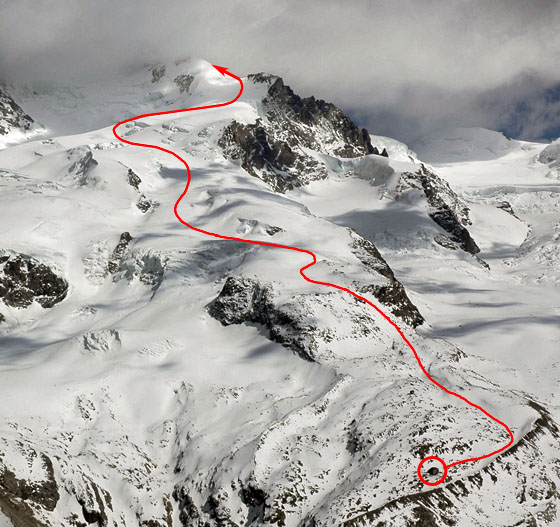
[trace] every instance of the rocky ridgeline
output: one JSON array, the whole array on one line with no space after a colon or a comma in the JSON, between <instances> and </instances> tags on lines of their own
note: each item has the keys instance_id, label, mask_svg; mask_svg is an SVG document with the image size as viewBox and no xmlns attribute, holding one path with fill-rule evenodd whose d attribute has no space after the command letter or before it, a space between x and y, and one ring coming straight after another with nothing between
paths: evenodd
<instances>
[{"instance_id":1,"label":"rocky ridgeline","mask_svg":"<svg viewBox=\"0 0 560 527\"><path fill-rule=\"evenodd\" d=\"M28 131L34 123L33 119L23 111L21 107L16 103L3 86L0 85L0 135L6 135L13 130Z\"/></svg>"},{"instance_id":2,"label":"rocky ridgeline","mask_svg":"<svg viewBox=\"0 0 560 527\"><path fill-rule=\"evenodd\" d=\"M512 216L518 219L519 219L514 210L511 204L511 203L506 200L502 200L498 202L497 202L495 206L500 209L503 210Z\"/></svg>"},{"instance_id":3,"label":"rocky ridgeline","mask_svg":"<svg viewBox=\"0 0 560 527\"><path fill-rule=\"evenodd\" d=\"M67 282L46 265L30 257L20 254L0 256L0 297L7 306L19 308L29 307L35 301L44 308L51 308L66 297L68 289Z\"/></svg>"},{"instance_id":4,"label":"rocky ridgeline","mask_svg":"<svg viewBox=\"0 0 560 527\"><path fill-rule=\"evenodd\" d=\"M447 239L443 236L437 237L435 241L445 247L453 249L457 246L474 256L481 251L466 227L472 223L469 217L469 208L455 193L450 187L447 182L428 169L422 164L417 172L405 172L401 177L397 191L397 199L407 190L412 188L422 190L430 207L429 217L451 236Z\"/></svg>"},{"instance_id":5,"label":"rocky ridgeline","mask_svg":"<svg viewBox=\"0 0 560 527\"><path fill-rule=\"evenodd\" d=\"M367 130L358 128L342 111L332 104L313 97L302 98L295 94L279 77L263 74L249 75L249 80L255 83L264 83L270 85L262 103L266 118L259 119L253 124L246 125L235 121L225 129L218 143L227 158L241 162L242 167L249 173L268 183L275 191L282 192L307 184L311 181L326 178L328 174L325 164L305 149L309 149L319 153L346 158L352 158L370 154L387 155L386 151L381 152L371 144Z\"/></svg>"},{"instance_id":6,"label":"rocky ridgeline","mask_svg":"<svg viewBox=\"0 0 560 527\"><path fill-rule=\"evenodd\" d=\"M418 309L410 300L403 285L397 280L392 270L372 242L364 238L354 231L350 229L350 234L353 241L352 244L353 253L368 270L373 275L382 275L388 282L384 285L361 284L357 286L357 291L363 294L369 292L384 305L388 307L391 313L413 327L423 324L424 320Z\"/></svg>"},{"instance_id":7,"label":"rocky ridgeline","mask_svg":"<svg viewBox=\"0 0 560 527\"><path fill-rule=\"evenodd\" d=\"M264 117L249 125L233 121L224 131L218 143L227 159L239 162L248 173L265 181L276 191L283 192L328 177L328 168L318 155L313 155L310 151L342 158L353 158L371 154L387 156L385 148L381 153L371 142L367 130L358 128L342 111L332 104L312 97L302 98L297 95L278 77L261 73L248 76L253 83L269 85L262 103ZM422 164L417 172L404 172L400 182L397 197L407 189L414 188L421 190L430 205L429 217L450 235L438 236L435 241L446 248L455 249L460 248L474 256L481 251L466 227L471 224L468 207L455 193L445 181Z\"/></svg>"}]
</instances>

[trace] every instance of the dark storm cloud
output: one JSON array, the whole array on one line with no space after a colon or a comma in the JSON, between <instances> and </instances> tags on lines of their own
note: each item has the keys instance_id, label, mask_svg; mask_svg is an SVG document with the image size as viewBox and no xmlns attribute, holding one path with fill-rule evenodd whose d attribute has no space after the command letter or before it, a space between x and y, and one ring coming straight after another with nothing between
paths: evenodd
<instances>
[{"instance_id":1,"label":"dark storm cloud","mask_svg":"<svg viewBox=\"0 0 560 527\"><path fill-rule=\"evenodd\" d=\"M3 79L67 83L82 78L109 76L144 63L167 61L186 56L198 56L243 74L263 70L280 74L300 92L329 99L351 112L376 133L387 133L411 140L424 131L443 126L461 125L512 128L522 137L541 137L549 128L558 104L549 95L560 80L560 1L552 0L345 0L252 0L205 1L195 0L110 0L85 1L77 0L0 0L0 75Z\"/></svg>"}]
</instances>

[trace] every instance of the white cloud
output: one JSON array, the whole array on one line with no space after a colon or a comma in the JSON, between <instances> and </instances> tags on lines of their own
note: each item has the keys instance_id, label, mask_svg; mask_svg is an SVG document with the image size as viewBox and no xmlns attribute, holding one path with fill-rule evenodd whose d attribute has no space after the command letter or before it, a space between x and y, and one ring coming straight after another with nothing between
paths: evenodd
<instances>
[{"instance_id":1,"label":"white cloud","mask_svg":"<svg viewBox=\"0 0 560 527\"><path fill-rule=\"evenodd\" d=\"M539 86L560 82L560 3L555 0L393 0L330 0L312 1L290 0L159 0L95 0L0 0L0 73L3 78L67 82L77 78L106 76L141 63L173 60L185 56L199 56L242 74L264 70L282 75L298 92L328 99L373 123L373 117L401 118L419 130L458 120L488 126L496 116L480 105L481 95L512 86L521 77L530 75ZM396 123L384 122L379 125L409 138L414 136Z\"/></svg>"}]
</instances>

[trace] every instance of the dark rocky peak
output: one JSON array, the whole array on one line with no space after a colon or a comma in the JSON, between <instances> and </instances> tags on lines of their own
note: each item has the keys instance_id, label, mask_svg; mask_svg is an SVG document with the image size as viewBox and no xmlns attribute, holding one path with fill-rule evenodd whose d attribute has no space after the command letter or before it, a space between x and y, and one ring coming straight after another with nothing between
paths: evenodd
<instances>
[{"instance_id":1,"label":"dark rocky peak","mask_svg":"<svg viewBox=\"0 0 560 527\"><path fill-rule=\"evenodd\" d=\"M371 154L380 154L379 150L371 145L368 131L357 126L338 108L333 104L314 97L300 98L279 76L271 85L263 102L269 120L282 122L287 120L311 127L319 127L326 133L324 137L308 137L305 146L321 151L320 147L327 148L326 152L340 157L351 158ZM345 144L339 146L340 141Z\"/></svg>"},{"instance_id":2,"label":"dark rocky peak","mask_svg":"<svg viewBox=\"0 0 560 527\"><path fill-rule=\"evenodd\" d=\"M30 129L34 121L13 99L7 91L5 86L0 85L0 135L5 135L14 130L26 131Z\"/></svg>"},{"instance_id":3,"label":"dark rocky peak","mask_svg":"<svg viewBox=\"0 0 560 527\"><path fill-rule=\"evenodd\" d=\"M283 193L294 188L308 183L313 180L326 178L328 174L325 166L314 158L300 151L294 151L288 141L278 140L273 128L266 126L260 118L255 124L245 125L235 121L225 129L223 134L218 143L223 150L226 158L235 161L240 161L242 168L252 175L261 179L270 185L274 191Z\"/></svg>"},{"instance_id":4,"label":"dark rocky peak","mask_svg":"<svg viewBox=\"0 0 560 527\"><path fill-rule=\"evenodd\" d=\"M22 308L30 306L35 300L44 308L50 308L63 300L67 296L68 286L66 281L55 273L50 267L28 256L21 254L5 254L0 256L0 297L7 306Z\"/></svg>"},{"instance_id":5,"label":"dark rocky peak","mask_svg":"<svg viewBox=\"0 0 560 527\"><path fill-rule=\"evenodd\" d=\"M268 84L269 88L261 103L262 117L253 124L246 125L235 121L225 129L218 143L227 159L241 162L241 166L250 174L265 181L276 191L283 192L319 179L325 179L328 175L328 170L319 156L312 155L309 151L346 158L352 158L372 154L387 156L387 151L382 152L372 145L367 130L358 128L337 106L314 97L301 98L277 76L258 73L248 77L254 83Z\"/></svg>"}]
</instances>

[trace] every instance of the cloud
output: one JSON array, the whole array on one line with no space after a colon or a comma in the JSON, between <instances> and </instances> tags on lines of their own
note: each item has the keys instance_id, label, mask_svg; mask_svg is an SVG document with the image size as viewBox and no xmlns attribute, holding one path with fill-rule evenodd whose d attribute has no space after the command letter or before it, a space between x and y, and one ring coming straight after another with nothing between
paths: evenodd
<instances>
[{"instance_id":1,"label":"cloud","mask_svg":"<svg viewBox=\"0 0 560 527\"><path fill-rule=\"evenodd\" d=\"M421 0L346 0L303 1L299 0L158 0L95 0L0 0L0 79L68 83L79 79L104 78L145 63L164 62L192 55L226 66L241 74L264 70L279 74L302 95L313 94L332 101L350 112L377 133L390 133L409 140L430 129L457 124L497 127L524 100L532 100L531 126L517 130L518 135L535 137L547 129L546 92L560 81L560 3L555 0Z\"/></svg>"}]
</instances>

